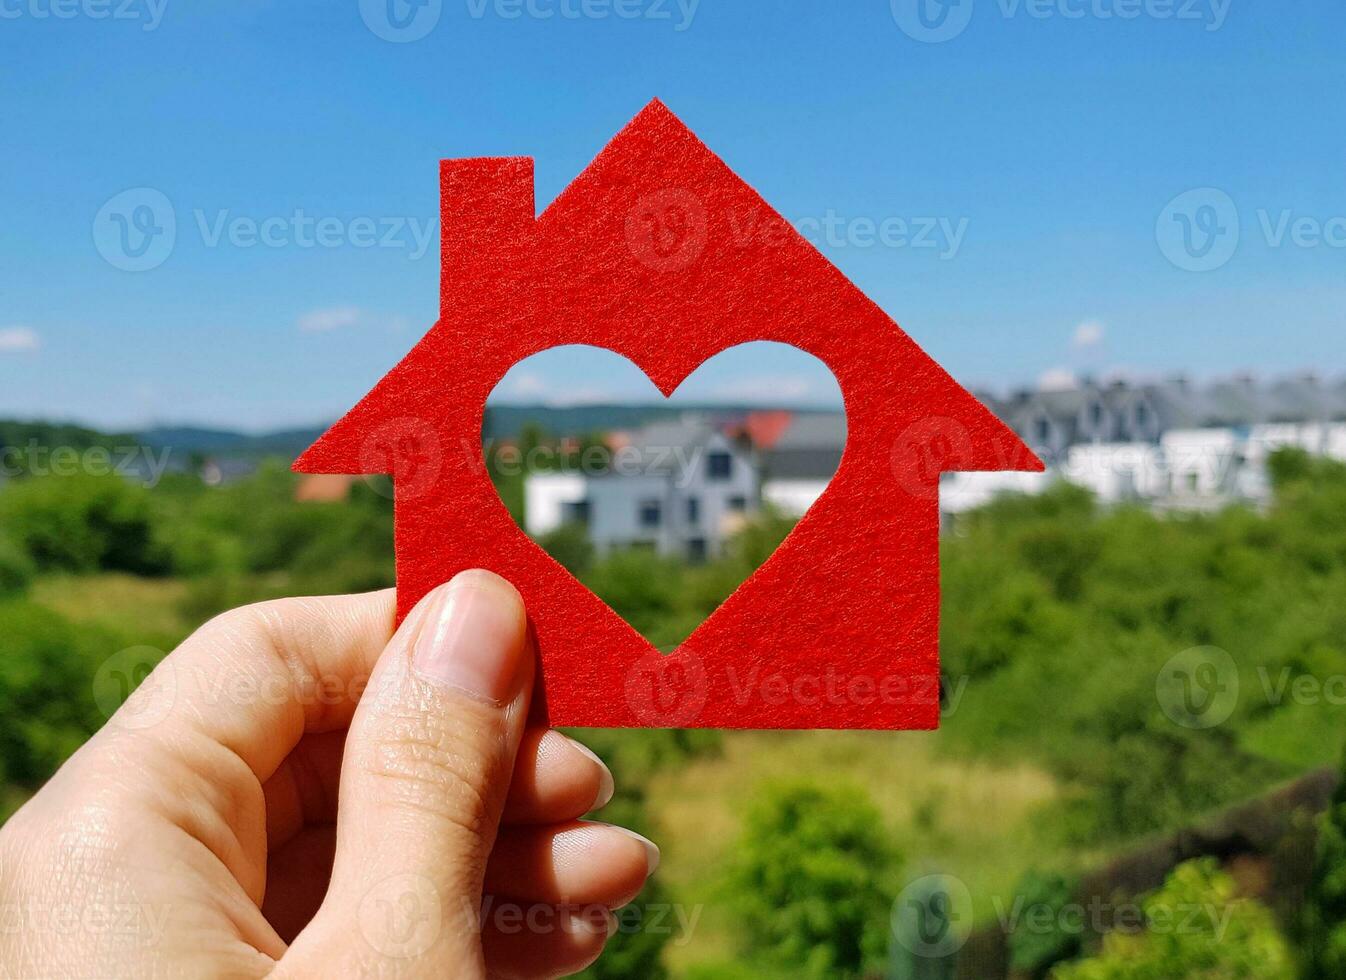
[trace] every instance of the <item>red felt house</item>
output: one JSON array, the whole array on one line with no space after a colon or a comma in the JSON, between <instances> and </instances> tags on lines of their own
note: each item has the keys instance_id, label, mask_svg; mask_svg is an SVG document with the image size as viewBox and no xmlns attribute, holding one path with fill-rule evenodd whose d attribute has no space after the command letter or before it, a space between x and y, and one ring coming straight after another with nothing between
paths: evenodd
<instances>
[{"instance_id":1,"label":"red felt house","mask_svg":"<svg viewBox=\"0 0 1346 980\"><path fill-rule=\"evenodd\" d=\"M408 355L294 464L307 473L392 474L395 490L399 618L429 590L464 568L487 567L515 583L527 602L542 665L535 707L539 722L575 726L896 729L937 727L939 712L938 477L950 470L1040 470L1042 465L1019 439L950 376L657 100L645 108L541 215L536 214L530 157L443 161L441 318ZM481 433L485 399L512 364L546 348L579 343L605 347L637 363L666 396L707 359L730 347L759 339L791 344L823 360L839 381L848 417L848 445L829 487L770 559L675 651L657 651L518 529L490 483L483 461Z\"/></svg>"}]
</instances>

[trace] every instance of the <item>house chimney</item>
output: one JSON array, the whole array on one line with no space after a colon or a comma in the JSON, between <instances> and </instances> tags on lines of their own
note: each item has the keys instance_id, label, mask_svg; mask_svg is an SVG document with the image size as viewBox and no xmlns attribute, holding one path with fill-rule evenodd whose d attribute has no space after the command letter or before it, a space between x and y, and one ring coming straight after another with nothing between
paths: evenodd
<instances>
[{"instance_id":1,"label":"house chimney","mask_svg":"<svg viewBox=\"0 0 1346 980\"><path fill-rule=\"evenodd\" d=\"M440 220L441 246L441 307L445 302L448 291L459 283L459 273L463 267L486 261L497 267L531 237L530 230L535 220L533 159L528 157L485 157L440 161L441 189Z\"/></svg>"}]
</instances>

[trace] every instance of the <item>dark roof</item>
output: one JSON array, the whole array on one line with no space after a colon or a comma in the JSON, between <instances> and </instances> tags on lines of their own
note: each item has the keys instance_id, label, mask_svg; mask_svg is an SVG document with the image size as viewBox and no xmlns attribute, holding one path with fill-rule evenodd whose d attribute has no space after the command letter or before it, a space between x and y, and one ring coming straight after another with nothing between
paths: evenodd
<instances>
[{"instance_id":1,"label":"dark roof","mask_svg":"<svg viewBox=\"0 0 1346 980\"><path fill-rule=\"evenodd\" d=\"M829 479L836 471L840 463L842 449L806 449L776 450L764 454L762 461L763 474L765 479Z\"/></svg>"}]
</instances>

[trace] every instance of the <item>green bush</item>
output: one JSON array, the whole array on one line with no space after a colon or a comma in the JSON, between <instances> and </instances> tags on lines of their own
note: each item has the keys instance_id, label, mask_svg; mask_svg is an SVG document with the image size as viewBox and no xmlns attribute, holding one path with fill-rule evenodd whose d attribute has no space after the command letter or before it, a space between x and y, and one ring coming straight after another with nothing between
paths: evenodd
<instances>
[{"instance_id":1,"label":"green bush","mask_svg":"<svg viewBox=\"0 0 1346 980\"><path fill-rule=\"evenodd\" d=\"M38 787L104 720L95 701L93 686L97 665L127 644L103 630L76 626L55 613L24 601L0 602L0 635L4 640L4 652L0 659L0 762L5 782L30 789Z\"/></svg>"},{"instance_id":2,"label":"green bush","mask_svg":"<svg viewBox=\"0 0 1346 980\"><path fill-rule=\"evenodd\" d=\"M31 583L36 573L35 565L25 551L12 542L9 538L0 535L0 598L15 596L23 593Z\"/></svg>"},{"instance_id":3,"label":"green bush","mask_svg":"<svg viewBox=\"0 0 1346 980\"><path fill-rule=\"evenodd\" d=\"M1041 977L1052 965L1074 958L1081 950L1081 936L1079 931L1065 928L1061 910L1076 900L1076 882L1061 875L1030 872L1021 879L1016 889L1016 905L1025 910L1051 909L1053 927L1045 930L1030 928L1027 920L1021 918L1008 936L1011 969L1026 976Z\"/></svg>"},{"instance_id":4,"label":"green bush","mask_svg":"<svg viewBox=\"0 0 1346 980\"><path fill-rule=\"evenodd\" d=\"M741 948L748 959L791 977L845 980L882 969L888 945L891 884L898 857L882 827L881 816L865 792L858 787L825 785L800 781L765 785L749 810L726 886L728 898L739 915Z\"/></svg>"},{"instance_id":5,"label":"green bush","mask_svg":"<svg viewBox=\"0 0 1346 980\"><path fill-rule=\"evenodd\" d=\"M1343 778L1334 791L1328 810L1320 820L1316 862L1303 907L1301 927L1305 950L1304 980L1316 980L1323 977L1346 977L1346 766L1343 766Z\"/></svg>"},{"instance_id":6,"label":"green bush","mask_svg":"<svg viewBox=\"0 0 1346 980\"><path fill-rule=\"evenodd\" d=\"M1051 980L1213 980L1293 980L1292 956L1269 911L1256 900L1236 897L1233 879L1223 872L1213 859L1201 859L1177 866L1164 885L1141 902L1147 924L1144 932L1114 931L1107 936L1098 957L1056 967ZM1340 974L1319 974L1324 978Z\"/></svg>"},{"instance_id":7,"label":"green bush","mask_svg":"<svg viewBox=\"0 0 1346 980\"><path fill-rule=\"evenodd\" d=\"M157 575L168 570L167 557L153 540L149 492L116 476L97 477L81 475L14 480L0 492L0 530L26 551L39 569L83 573L101 570L114 570Z\"/></svg>"},{"instance_id":8,"label":"green bush","mask_svg":"<svg viewBox=\"0 0 1346 980\"><path fill-rule=\"evenodd\" d=\"M588 535L588 531L582 524L571 522L563 525L539 537L538 544L554 559L574 575L581 576L593 565L594 549Z\"/></svg>"}]
</instances>

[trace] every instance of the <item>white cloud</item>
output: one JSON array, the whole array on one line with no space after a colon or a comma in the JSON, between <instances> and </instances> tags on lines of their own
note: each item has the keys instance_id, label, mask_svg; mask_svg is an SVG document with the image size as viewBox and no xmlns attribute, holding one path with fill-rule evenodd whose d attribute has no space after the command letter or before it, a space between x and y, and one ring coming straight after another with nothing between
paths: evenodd
<instances>
[{"instance_id":1,"label":"white cloud","mask_svg":"<svg viewBox=\"0 0 1346 980\"><path fill-rule=\"evenodd\" d=\"M1038 379L1038 389L1045 391L1051 391L1072 390L1078 386L1077 380L1073 372L1064 368L1053 368L1044 372Z\"/></svg>"},{"instance_id":2,"label":"white cloud","mask_svg":"<svg viewBox=\"0 0 1346 980\"><path fill-rule=\"evenodd\" d=\"M0 327L0 353L22 353L36 351L41 347L41 341L39 335L31 328L24 326L12 326L8 327Z\"/></svg>"},{"instance_id":3,"label":"white cloud","mask_svg":"<svg viewBox=\"0 0 1346 980\"><path fill-rule=\"evenodd\" d=\"M357 326L365 320L365 314L359 308L348 306L339 306L312 310L299 316L297 323L299 329L304 332L324 332Z\"/></svg>"},{"instance_id":4,"label":"white cloud","mask_svg":"<svg viewBox=\"0 0 1346 980\"><path fill-rule=\"evenodd\" d=\"M551 386L539 374L524 372L516 375L512 378L508 390L509 395L520 398L543 398L552 392Z\"/></svg>"},{"instance_id":5,"label":"white cloud","mask_svg":"<svg viewBox=\"0 0 1346 980\"><path fill-rule=\"evenodd\" d=\"M1073 348L1077 350L1091 350L1099 347L1103 343L1106 332L1106 327L1101 321L1091 320L1080 323L1075 329L1071 343Z\"/></svg>"},{"instance_id":6,"label":"white cloud","mask_svg":"<svg viewBox=\"0 0 1346 980\"><path fill-rule=\"evenodd\" d=\"M807 400L834 395L833 391L825 391L812 379L798 375L758 375L735 380L718 385L713 392L717 397L733 401L756 402L764 401L776 403Z\"/></svg>"}]
</instances>

